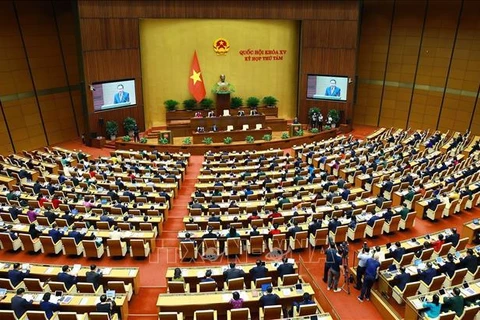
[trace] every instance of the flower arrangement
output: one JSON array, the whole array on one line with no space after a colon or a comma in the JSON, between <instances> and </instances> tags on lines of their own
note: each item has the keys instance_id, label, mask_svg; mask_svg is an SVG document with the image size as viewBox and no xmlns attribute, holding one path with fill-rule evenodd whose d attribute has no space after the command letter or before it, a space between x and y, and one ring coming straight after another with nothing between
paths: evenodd
<instances>
[{"instance_id":1,"label":"flower arrangement","mask_svg":"<svg viewBox=\"0 0 480 320\"><path fill-rule=\"evenodd\" d=\"M289 138L289 134L287 132L283 132L281 136L281 139L288 139Z\"/></svg>"},{"instance_id":2,"label":"flower arrangement","mask_svg":"<svg viewBox=\"0 0 480 320\"><path fill-rule=\"evenodd\" d=\"M214 102L213 100L208 98L205 98L200 101L200 106L204 109L208 110L213 108Z\"/></svg>"},{"instance_id":3,"label":"flower arrangement","mask_svg":"<svg viewBox=\"0 0 480 320\"><path fill-rule=\"evenodd\" d=\"M124 135L126 136L123 136L122 140L125 142L127 142L131 141L131 137L128 135Z\"/></svg>"},{"instance_id":4,"label":"flower arrangement","mask_svg":"<svg viewBox=\"0 0 480 320\"><path fill-rule=\"evenodd\" d=\"M294 133L295 136L303 136L304 132L303 133L303 129L298 129L300 130L296 130Z\"/></svg>"},{"instance_id":5,"label":"flower arrangement","mask_svg":"<svg viewBox=\"0 0 480 320\"><path fill-rule=\"evenodd\" d=\"M148 140L146 139L148 138L143 137L140 139L140 143L145 144L146 144Z\"/></svg>"},{"instance_id":6,"label":"flower arrangement","mask_svg":"<svg viewBox=\"0 0 480 320\"><path fill-rule=\"evenodd\" d=\"M168 111L175 111L179 102L171 99L170 100L166 100L164 103L165 107L167 110Z\"/></svg>"},{"instance_id":7,"label":"flower arrangement","mask_svg":"<svg viewBox=\"0 0 480 320\"><path fill-rule=\"evenodd\" d=\"M158 139L159 143L164 145L169 143L169 140L166 138L162 138L164 137Z\"/></svg>"},{"instance_id":8,"label":"flower arrangement","mask_svg":"<svg viewBox=\"0 0 480 320\"><path fill-rule=\"evenodd\" d=\"M310 131L312 133L318 133L319 131L319 129L317 128L311 128Z\"/></svg>"},{"instance_id":9,"label":"flower arrangement","mask_svg":"<svg viewBox=\"0 0 480 320\"><path fill-rule=\"evenodd\" d=\"M232 97L231 100L230 108L232 109L236 109L241 107L243 104L243 99L239 97Z\"/></svg>"},{"instance_id":10,"label":"flower arrangement","mask_svg":"<svg viewBox=\"0 0 480 320\"><path fill-rule=\"evenodd\" d=\"M247 98L247 99L246 103L249 108L254 108L258 107L258 106L260 102L260 100L256 97L251 97Z\"/></svg>"},{"instance_id":11,"label":"flower arrangement","mask_svg":"<svg viewBox=\"0 0 480 320\"><path fill-rule=\"evenodd\" d=\"M184 108L189 111L194 109L197 103L195 99L186 99L188 100L184 100L183 103Z\"/></svg>"},{"instance_id":12,"label":"flower arrangement","mask_svg":"<svg viewBox=\"0 0 480 320\"><path fill-rule=\"evenodd\" d=\"M116 136L118 132L118 126L117 122L113 121L107 121L106 124L106 131L107 135L112 139L110 140L115 140Z\"/></svg>"},{"instance_id":13,"label":"flower arrangement","mask_svg":"<svg viewBox=\"0 0 480 320\"><path fill-rule=\"evenodd\" d=\"M187 137L185 138L184 138L182 142L184 146L185 145L190 145L192 144L192 140L191 137Z\"/></svg>"},{"instance_id":14,"label":"flower arrangement","mask_svg":"<svg viewBox=\"0 0 480 320\"><path fill-rule=\"evenodd\" d=\"M255 141L253 136L247 136L245 140L247 143L253 143Z\"/></svg>"},{"instance_id":15,"label":"flower arrangement","mask_svg":"<svg viewBox=\"0 0 480 320\"><path fill-rule=\"evenodd\" d=\"M263 140L267 141L271 141L272 139L272 135L268 134L266 134L262 137L263 139Z\"/></svg>"},{"instance_id":16,"label":"flower arrangement","mask_svg":"<svg viewBox=\"0 0 480 320\"><path fill-rule=\"evenodd\" d=\"M279 100L272 96L265 96L262 101L265 106L270 107L275 107L277 105L278 101Z\"/></svg>"},{"instance_id":17,"label":"flower arrangement","mask_svg":"<svg viewBox=\"0 0 480 320\"><path fill-rule=\"evenodd\" d=\"M212 144L213 140L211 137L206 137L201 141L205 144L208 145Z\"/></svg>"},{"instance_id":18,"label":"flower arrangement","mask_svg":"<svg viewBox=\"0 0 480 320\"><path fill-rule=\"evenodd\" d=\"M225 145L226 144L231 144L233 140L231 137L225 137L223 141Z\"/></svg>"},{"instance_id":19,"label":"flower arrangement","mask_svg":"<svg viewBox=\"0 0 480 320\"><path fill-rule=\"evenodd\" d=\"M137 126L136 120L135 119L131 117L127 117L126 119L125 117L123 124L125 132L129 134L129 135L133 135L133 132L135 128L135 126Z\"/></svg>"}]
</instances>

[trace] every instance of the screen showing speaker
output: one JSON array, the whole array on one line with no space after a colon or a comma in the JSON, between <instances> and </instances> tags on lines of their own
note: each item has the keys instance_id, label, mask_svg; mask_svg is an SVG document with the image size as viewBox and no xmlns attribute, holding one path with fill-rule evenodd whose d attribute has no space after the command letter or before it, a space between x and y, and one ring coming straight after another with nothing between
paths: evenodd
<instances>
[{"instance_id":1,"label":"screen showing speaker","mask_svg":"<svg viewBox=\"0 0 480 320\"><path fill-rule=\"evenodd\" d=\"M90 87L93 95L94 109L95 112L104 111L126 107L130 107L136 105L135 86L135 79L125 79L123 80L118 80L105 82L93 83Z\"/></svg>"},{"instance_id":2,"label":"screen showing speaker","mask_svg":"<svg viewBox=\"0 0 480 320\"><path fill-rule=\"evenodd\" d=\"M343 102L347 100L348 80L348 77L344 76L324 75L309 74L307 77L307 99L309 99L339 101Z\"/></svg>"}]
</instances>

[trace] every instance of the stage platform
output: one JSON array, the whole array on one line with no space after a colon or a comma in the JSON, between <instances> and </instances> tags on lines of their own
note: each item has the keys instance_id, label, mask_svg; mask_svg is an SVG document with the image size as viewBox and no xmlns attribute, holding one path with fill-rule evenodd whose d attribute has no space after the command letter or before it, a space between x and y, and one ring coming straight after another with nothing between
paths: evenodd
<instances>
[{"instance_id":1,"label":"stage platform","mask_svg":"<svg viewBox=\"0 0 480 320\"><path fill-rule=\"evenodd\" d=\"M286 131L276 131L272 132L272 141L257 140L253 143L247 143L243 141L232 142L231 144L217 143L213 143L209 145L203 144L197 144L183 145L183 141L186 137L180 137L174 138L174 144L159 145L157 138L149 138L146 144L131 142L125 142L119 137L115 142L115 148L127 150L157 150L161 152L188 152L193 155L202 155L209 151L225 151L229 152L235 150L239 151L250 150L266 150L272 148L278 148L285 149L290 148L295 145L300 145L304 143L310 143L314 141L318 141L334 137L339 134L351 132L351 126L346 125L342 125L338 128L313 134L304 129L304 136L281 139L282 133Z\"/></svg>"}]
</instances>

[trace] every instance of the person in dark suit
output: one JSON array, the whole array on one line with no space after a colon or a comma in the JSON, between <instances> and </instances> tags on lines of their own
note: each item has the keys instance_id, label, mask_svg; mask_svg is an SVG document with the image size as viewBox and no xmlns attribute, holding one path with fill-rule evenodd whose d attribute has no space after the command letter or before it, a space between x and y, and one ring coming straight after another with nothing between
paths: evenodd
<instances>
[{"instance_id":1,"label":"person in dark suit","mask_svg":"<svg viewBox=\"0 0 480 320\"><path fill-rule=\"evenodd\" d=\"M395 285L402 291L403 291L407 283L410 282L410 274L406 272L406 270L404 266L400 267L400 273L394 277L394 281L395 280L397 284Z\"/></svg>"},{"instance_id":2,"label":"person in dark suit","mask_svg":"<svg viewBox=\"0 0 480 320\"><path fill-rule=\"evenodd\" d=\"M255 279L263 278L267 276L268 270L265 266L264 264L261 260L257 260L256 262L256 266L251 268L249 271L249 273L251 276L253 281L257 280Z\"/></svg>"},{"instance_id":3,"label":"person in dark suit","mask_svg":"<svg viewBox=\"0 0 480 320\"><path fill-rule=\"evenodd\" d=\"M478 263L478 259L473 253L473 251L470 247L468 250L467 248L467 253L466 257L461 260L460 265L463 268L467 268L470 273L475 273L479 264Z\"/></svg>"},{"instance_id":4,"label":"person in dark suit","mask_svg":"<svg viewBox=\"0 0 480 320\"><path fill-rule=\"evenodd\" d=\"M19 319L24 315L26 311L30 310L33 304L33 300L28 301L24 298L23 297L24 292L25 294L25 290L24 288L21 288L17 289L16 294L11 300L11 308L14 312L17 318Z\"/></svg>"},{"instance_id":5,"label":"person in dark suit","mask_svg":"<svg viewBox=\"0 0 480 320\"><path fill-rule=\"evenodd\" d=\"M392 257L398 262L400 262L402 258L405 253L405 248L402 247L400 242L398 240L395 244L395 249L391 251Z\"/></svg>"},{"instance_id":6,"label":"person in dark suit","mask_svg":"<svg viewBox=\"0 0 480 320\"><path fill-rule=\"evenodd\" d=\"M317 230L321 229L322 227L322 223L320 219L314 219L312 223L309 225L308 230L309 235L315 235Z\"/></svg>"},{"instance_id":7,"label":"person in dark suit","mask_svg":"<svg viewBox=\"0 0 480 320\"><path fill-rule=\"evenodd\" d=\"M452 278L454 274L456 269L456 265L454 261L454 256L450 253L448 253L447 258L447 262L446 260L445 264L440 267L440 272L443 273L447 274L450 278Z\"/></svg>"},{"instance_id":8,"label":"person in dark suit","mask_svg":"<svg viewBox=\"0 0 480 320\"><path fill-rule=\"evenodd\" d=\"M245 272L243 270L236 268L236 264L231 262L229 266L230 268L224 271L223 274L224 277L226 282L231 279L240 278L245 276Z\"/></svg>"},{"instance_id":9,"label":"person in dark suit","mask_svg":"<svg viewBox=\"0 0 480 320\"><path fill-rule=\"evenodd\" d=\"M56 243L62 238L63 234L63 232L61 232L56 224L54 224L56 223L52 224L52 228L48 233L48 234L52 239L54 243Z\"/></svg>"},{"instance_id":10,"label":"person in dark suit","mask_svg":"<svg viewBox=\"0 0 480 320\"><path fill-rule=\"evenodd\" d=\"M28 277L30 273L30 270L25 270L25 272L22 272L20 263L14 263L13 265L13 269L8 271L8 278L11 282L14 288L24 280L24 279Z\"/></svg>"},{"instance_id":11,"label":"person in dark suit","mask_svg":"<svg viewBox=\"0 0 480 320\"><path fill-rule=\"evenodd\" d=\"M436 197L435 198L431 200L428 204L428 209L433 210L431 211L435 211L437 207L441 202L441 200Z\"/></svg>"},{"instance_id":12,"label":"person in dark suit","mask_svg":"<svg viewBox=\"0 0 480 320\"><path fill-rule=\"evenodd\" d=\"M249 235L252 236L259 236L260 234L261 233L257 230L258 228L258 226L257 225L253 225L252 227L252 231L250 231Z\"/></svg>"},{"instance_id":13,"label":"person in dark suit","mask_svg":"<svg viewBox=\"0 0 480 320\"><path fill-rule=\"evenodd\" d=\"M376 220L380 219L380 217L376 215L372 215L372 217L367 221L367 225L373 227Z\"/></svg>"},{"instance_id":14,"label":"person in dark suit","mask_svg":"<svg viewBox=\"0 0 480 320\"><path fill-rule=\"evenodd\" d=\"M100 302L96 304L96 311L99 312L103 312L108 313L109 316L113 315L112 314L113 309L116 305L114 301L109 298L108 300L106 294L102 294L100 298Z\"/></svg>"},{"instance_id":15,"label":"person in dark suit","mask_svg":"<svg viewBox=\"0 0 480 320\"><path fill-rule=\"evenodd\" d=\"M385 200L381 194L380 193L375 200L374 203L375 203L377 207L381 208Z\"/></svg>"},{"instance_id":16,"label":"person in dark suit","mask_svg":"<svg viewBox=\"0 0 480 320\"><path fill-rule=\"evenodd\" d=\"M288 258L287 257L283 257L282 260L282 264L280 264L277 268L278 274L280 278L283 278L284 275L295 274L294 264L288 262Z\"/></svg>"},{"instance_id":17,"label":"person in dark suit","mask_svg":"<svg viewBox=\"0 0 480 320\"><path fill-rule=\"evenodd\" d=\"M387 179L383 184L382 189L383 187L383 191L391 192L394 185L392 181L391 182L389 178L387 178Z\"/></svg>"},{"instance_id":18,"label":"person in dark suit","mask_svg":"<svg viewBox=\"0 0 480 320\"><path fill-rule=\"evenodd\" d=\"M259 301L262 307L276 305L278 305L280 299L278 295L273 293L273 289L272 286L269 286L266 291L267 293L260 298Z\"/></svg>"},{"instance_id":19,"label":"person in dark suit","mask_svg":"<svg viewBox=\"0 0 480 320\"><path fill-rule=\"evenodd\" d=\"M22 213L22 210L21 209L14 206L13 206L8 210L13 220L15 220L19 217L17 216Z\"/></svg>"},{"instance_id":20,"label":"person in dark suit","mask_svg":"<svg viewBox=\"0 0 480 320\"><path fill-rule=\"evenodd\" d=\"M44 311L46 315L47 318L50 319L54 316L54 312L58 311L60 309L60 305L59 302L55 303L50 302L51 294L50 292L46 292L43 296L42 300L40 303L40 309Z\"/></svg>"},{"instance_id":21,"label":"person in dark suit","mask_svg":"<svg viewBox=\"0 0 480 320\"><path fill-rule=\"evenodd\" d=\"M425 270L421 271L420 270L418 271L419 275L419 280L421 280L425 282L425 284L430 285L432 281L432 280L437 274L437 272L435 268L433 268L433 264L430 262L427 263L427 267Z\"/></svg>"},{"instance_id":22,"label":"person in dark suit","mask_svg":"<svg viewBox=\"0 0 480 320\"><path fill-rule=\"evenodd\" d=\"M330 86L325 89L325 96L333 96L340 97L341 93L341 89L340 88L336 86L336 81L335 79L331 79L330 82Z\"/></svg>"},{"instance_id":23,"label":"person in dark suit","mask_svg":"<svg viewBox=\"0 0 480 320\"><path fill-rule=\"evenodd\" d=\"M445 238L445 243L452 243L452 246L455 247L457 246L460 238L460 236L457 232L457 230L456 228L452 228L451 231L452 233Z\"/></svg>"},{"instance_id":24,"label":"person in dark suit","mask_svg":"<svg viewBox=\"0 0 480 320\"><path fill-rule=\"evenodd\" d=\"M78 244L83 240L84 234L80 233L82 232L77 231L77 228L74 224L72 227L72 230L68 233L68 237L71 237L75 239L75 243Z\"/></svg>"},{"instance_id":25,"label":"person in dark suit","mask_svg":"<svg viewBox=\"0 0 480 320\"><path fill-rule=\"evenodd\" d=\"M217 217L217 213L215 212L216 211L212 212L210 217L208 219L209 222L221 222L221 219L218 215Z\"/></svg>"},{"instance_id":26,"label":"person in dark suit","mask_svg":"<svg viewBox=\"0 0 480 320\"><path fill-rule=\"evenodd\" d=\"M48 220L49 224L53 224L54 223L56 219L60 217L59 215L55 214L55 212L48 210L50 211L45 212L44 214L45 216Z\"/></svg>"},{"instance_id":27,"label":"person in dark suit","mask_svg":"<svg viewBox=\"0 0 480 320\"><path fill-rule=\"evenodd\" d=\"M90 271L86 272L86 282L91 283L92 283L95 289L98 289L100 285L100 281L101 281L103 275L101 271L97 267L94 263L90 267Z\"/></svg>"},{"instance_id":28,"label":"person in dark suit","mask_svg":"<svg viewBox=\"0 0 480 320\"><path fill-rule=\"evenodd\" d=\"M101 221L108 222L110 227L114 224L114 219L108 216L108 212L104 211L102 215L101 215L99 220Z\"/></svg>"},{"instance_id":29,"label":"person in dark suit","mask_svg":"<svg viewBox=\"0 0 480 320\"><path fill-rule=\"evenodd\" d=\"M118 84L117 88L118 92L114 95L113 104L116 104L130 102L129 93L125 91L124 92L124 88L123 84Z\"/></svg>"},{"instance_id":30,"label":"person in dark suit","mask_svg":"<svg viewBox=\"0 0 480 320\"><path fill-rule=\"evenodd\" d=\"M385 222L389 223L391 220L394 214L391 208L388 208L386 212L383 215L384 220L385 218Z\"/></svg>"},{"instance_id":31,"label":"person in dark suit","mask_svg":"<svg viewBox=\"0 0 480 320\"><path fill-rule=\"evenodd\" d=\"M64 265L62 268L62 272L58 273L57 278L58 281L64 283L67 290L68 290L74 285L78 282L78 280L76 276L69 273L71 270L69 266L68 265Z\"/></svg>"},{"instance_id":32,"label":"person in dark suit","mask_svg":"<svg viewBox=\"0 0 480 320\"><path fill-rule=\"evenodd\" d=\"M297 221L294 221L292 227L288 229L287 234L290 237L294 238L296 233L302 231L302 228L299 226Z\"/></svg>"},{"instance_id":33,"label":"person in dark suit","mask_svg":"<svg viewBox=\"0 0 480 320\"><path fill-rule=\"evenodd\" d=\"M206 271L205 276L205 277L200 280L201 283L206 282L215 282L215 279L212 278L212 272L210 269Z\"/></svg>"},{"instance_id":34,"label":"person in dark suit","mask_svg":"<svg viewBox=\"0 0 480 320\"><path fill-rule=\"evenodd\" d=\"M335 216L329 221L328 228L329 232L331 232L335 233L337 228L337 227L341 225L341 222L339 221L337 216Z\"/></svg>"}]
</instances>

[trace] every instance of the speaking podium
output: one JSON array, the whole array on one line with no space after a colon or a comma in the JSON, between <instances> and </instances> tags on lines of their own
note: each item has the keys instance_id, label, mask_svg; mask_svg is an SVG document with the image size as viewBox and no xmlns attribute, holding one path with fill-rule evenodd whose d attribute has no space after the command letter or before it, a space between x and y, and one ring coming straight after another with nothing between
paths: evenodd
<instances>
[{"instance_id":1,"label":"speaking podium","mask_svg":"<svg viewBox=\"0 0 480 320\"><path fill-rule=\"evenodd\" d=\"M230 93L228 92L226 93L217 93L216 96L216 115L223 115L223 110L225 109L229 109L230 107Z\"/></svg>"}]
</instances>

